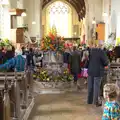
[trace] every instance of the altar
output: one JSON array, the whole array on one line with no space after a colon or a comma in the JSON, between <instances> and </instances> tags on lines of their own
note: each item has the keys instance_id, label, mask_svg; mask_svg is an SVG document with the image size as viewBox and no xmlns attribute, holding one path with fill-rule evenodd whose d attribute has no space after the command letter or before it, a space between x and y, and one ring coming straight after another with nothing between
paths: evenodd
<instances>
[{"instance_id":1,"label":"altar","mask_svg":"<svg viewBox=\"0 0 120 120\"><path fill-rule=\"evenodd\" d=\"M73 80L73 76L71 75L66 67L63 62L63 53L61 53L57 51L46 51L48 52L44 52L43 59L43 66L42 68L38 68L36 71L36 72L33 77L34 77L34 78L39 86L39 88L44 89L57 89L55 88L60 89L70 88L71 84L71 83Z\"/></svg>"}]
</instances>

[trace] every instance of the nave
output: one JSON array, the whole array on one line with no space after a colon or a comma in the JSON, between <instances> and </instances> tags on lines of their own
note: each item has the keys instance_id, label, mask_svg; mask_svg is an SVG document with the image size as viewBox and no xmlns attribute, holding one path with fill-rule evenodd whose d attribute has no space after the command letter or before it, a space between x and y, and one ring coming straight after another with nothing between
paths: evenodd
<instances>
[{"instance_id":1,"label":"nave","mask_svg":"<svg viewBox=\"0 0 120 120\"><path fill-rule=\"evenodd\" d=\"M99 107L98 108L93 105L87 105L86 99L87 95L87 90L85 89L83 89L78 92L77 91L71 92L62 93L58 94L50 93L52 94L45 94L37 95L35 98L35 104L28 119L29 120L101 120L102 113L102 109L103 108Z\"/></svg>"}]
</instances>

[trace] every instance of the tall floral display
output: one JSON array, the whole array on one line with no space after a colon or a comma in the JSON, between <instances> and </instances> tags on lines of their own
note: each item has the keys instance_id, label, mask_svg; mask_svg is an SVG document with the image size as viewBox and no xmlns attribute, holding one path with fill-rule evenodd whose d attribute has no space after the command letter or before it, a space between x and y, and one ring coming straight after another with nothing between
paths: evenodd
<instances>
[{"instance_id":1,"label":"tall floral display","mask_svg":"<svg viewBox=\"0 0 120 120\"><path fill-rule=\"evenodd\" d=\"M64 44L63 37L57 35L57 31L55 27L52 27L52 28L47 36L44 37L41 44L41 49L45 51L49 51L49 50L53 51L57 51L62 52L64 49Z\"/></svg>"}]
</instances>

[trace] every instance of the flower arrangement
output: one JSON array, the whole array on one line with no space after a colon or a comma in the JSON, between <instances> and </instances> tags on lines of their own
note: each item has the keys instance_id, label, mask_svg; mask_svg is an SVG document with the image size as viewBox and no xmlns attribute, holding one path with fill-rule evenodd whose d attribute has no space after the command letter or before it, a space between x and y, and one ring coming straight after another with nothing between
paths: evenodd
<instances>
[{"instance_id":1,"label":"flower arrangement","mask_svg":"<svg viewBox=\"0 0 120 120\"><path fill-rule=\"evenodd\" d=\"M63 72L64 73L58 74L60 73L54 74L53 72L49 74L47 70L43 69L39 69L41 70L37 70L33 75L33 78L36 79L37 79L43 82L52 82L50 81L55 82L64 81L62 82L68 81L72 81L73 79L73 77L66 68Z\"/></svg>"},{"instance_id":2,"label":"flower arrangement","mask_svg":"<svg viewBox=\"0 0 120 120\"><path fill-rule=\"evenodd\" d=\"M12 46L12 43L7 39L0 39L0 47Z\"/></svg>"},{"instance_id":3,"label":"flower arrangement","mask_svg":"<svg viewBox=\"0 0 120 120\"><path fill-rule=\"evenodd\" d=\"M63 51L64 49L64 44L63 37L57 35L57 32L55 28L53 27L50 31L48 35L44 37L41 43L41 49L45 51L51 50L52 51Z\"/></svg>"}]
</instances>

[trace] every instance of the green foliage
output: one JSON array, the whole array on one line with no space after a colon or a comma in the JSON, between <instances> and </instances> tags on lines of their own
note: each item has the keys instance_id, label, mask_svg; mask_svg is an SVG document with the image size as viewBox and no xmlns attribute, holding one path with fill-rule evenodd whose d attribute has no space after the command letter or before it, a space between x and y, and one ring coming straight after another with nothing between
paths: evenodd
<instances>
[{"instance_id":1,"label":"green foliage","mask_svg":"<svg viewBox=\"0 0 120 120\"><path fill-rule=\"evenodd\" d=\"M0 41L0 45L1 47L8 46L12 46L12 44L8 39L4 39Z\"/></svg>"},{"instance_id":2,"label":"green foliage","mask_svg":"<svg viewBox=\"0 0 120 120\"><path fill-rule=\"evenodd\" d=\"M105 47L108 49L111 49L115 46L113 44L105 43Z\"/></svg>"},{"instance_id":3,"label":"green foliage","mask_svg":"<svg viewBox=\"0 0 120 120\"><path fill-rule=\"evenodd\" d=\"M51 81L55 82L64 81L62 82L68 81L72 81L73 80L73 76L71 75L67 69L64 70L62 74L55 74L51 73L53 74L48 74L47 70L43 69L38 70L40 69L38 69L36 72L36 73L33 74L34 79L39 79L40 81L47 82Z\"/></svg>"}]
</instances>

